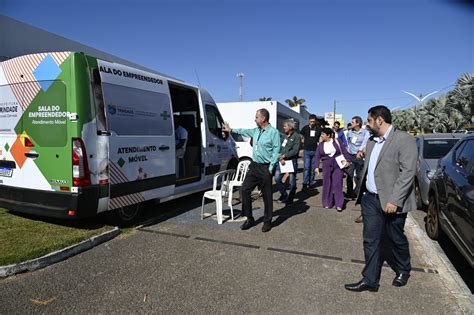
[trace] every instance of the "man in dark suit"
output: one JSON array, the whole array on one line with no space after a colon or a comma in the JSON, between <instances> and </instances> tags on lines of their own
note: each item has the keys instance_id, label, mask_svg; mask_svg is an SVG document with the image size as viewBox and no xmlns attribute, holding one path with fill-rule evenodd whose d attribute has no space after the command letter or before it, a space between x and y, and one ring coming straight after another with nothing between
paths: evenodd
<instances>
[{"instance_id":1,"label":"man in dark suit","mask_svg":"<svg viewBox=\"0 0 474 315\"><path fill-rule=\"evenodd\" d=\"M373 135L366 148L366 157L362 174L362 180L356 204L361 203L363 219L363 244L365 260L365 266L362 272L363 279L356 283L344 285L347 290L359 292L364 291L378 292L380 276L383 262L381 255L381 246L384 232L390 242L392 258L388 262L397 274L391 285L400 287L407 284L411 269L409 247L408 241L404 233L404 228L407 212L417 208L413 187L413 183L416 169L417 150L414 138L405 132L397 130L391 125L391 113L387 107L379 105L369 109L367 127Z\"/></svg>"}]
</instances>

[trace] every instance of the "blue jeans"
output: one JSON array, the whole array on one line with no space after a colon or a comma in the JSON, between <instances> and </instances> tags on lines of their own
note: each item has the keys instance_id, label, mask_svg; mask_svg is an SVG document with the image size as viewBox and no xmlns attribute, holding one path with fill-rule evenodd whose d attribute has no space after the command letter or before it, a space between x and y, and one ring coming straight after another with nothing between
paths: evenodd
<instances>
[{"instance_id":1,"label":"blue jeans","mask_svg":"<svg viewBox=\"0 0 474 315\"><path fill-rule=\"evenodd\" d=\"M304 150L304 170L303 185L310 185L314 183L315 175L315 159L316 151L310 150Z\"/></svg>"},{"instance_id":2,"label":"blue jeans","mask_svg":"<svg viewBox=\"0 0 474 315\"><path fill-rule=\"evenodd\" d=\"M398 273L402 273L409 274L411 270L409 244L404 232L404 227L407 214L386 214L383 210L378 197L371 194L367 193L362 197L361 204L363 219L363 244L365 260L365 266L362 273L364 282L378 288L383 261L382 252L382 242L385 232L390 247L391 257L387 261L391 268Z\"/></svg>"},{"instance_id":3,"label":"blue jeans","mask_svg":"<svg viewBox=\"0 0 474 315\"><path fill-rule=\"evenodd\" d=\"M288 195L286 191L286 186L283 182L282 184L282 179L285 173L281 173L280 168L278 163L277 166L275 174L276 189L281 193L281 197L284 198L286 197L286 202L288 203L292 203L296 192L296 180L297 164L297 160L296 158L292 160L295 172L289 174L289 184L290 188L289 193Z\"/></svg>"}]
</instances>

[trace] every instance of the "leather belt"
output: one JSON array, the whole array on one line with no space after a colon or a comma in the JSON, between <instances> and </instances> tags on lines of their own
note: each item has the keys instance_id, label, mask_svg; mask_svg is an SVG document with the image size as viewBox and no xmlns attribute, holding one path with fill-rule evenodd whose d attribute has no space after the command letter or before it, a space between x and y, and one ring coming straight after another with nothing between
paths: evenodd
<instances>
[{"instance_id":1,"label":"leather belt","mask_svg":"<svg viewBox=\"0 0 474 315\"><path fill-rule=\"evenodd\" d=\"M379 198L379 194L370 192L368 191L366 191L366 195L367 194L376 198Z\"/></svg>"}]
</instances>

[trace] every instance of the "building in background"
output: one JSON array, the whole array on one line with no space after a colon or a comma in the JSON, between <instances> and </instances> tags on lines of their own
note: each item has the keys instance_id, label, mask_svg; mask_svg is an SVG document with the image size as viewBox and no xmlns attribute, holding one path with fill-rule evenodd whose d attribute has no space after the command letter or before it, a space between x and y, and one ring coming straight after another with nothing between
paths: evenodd
<instances>
[{"instance_id":1,"label":"building in background","mask_svg":"<svg viewBox=\"0 0 474 315\"><path fill-rule=\"evenodd\" d=\"M328 122L330 126L333 126L335 121L338 121L340 122L341 126L341 127L345 128L345 122L343 118L342 114L337 114L336 112L336 118L334 121L334 113L332 112L326 112L324 117L327 122Z\"/></svg>"}]
</instances>

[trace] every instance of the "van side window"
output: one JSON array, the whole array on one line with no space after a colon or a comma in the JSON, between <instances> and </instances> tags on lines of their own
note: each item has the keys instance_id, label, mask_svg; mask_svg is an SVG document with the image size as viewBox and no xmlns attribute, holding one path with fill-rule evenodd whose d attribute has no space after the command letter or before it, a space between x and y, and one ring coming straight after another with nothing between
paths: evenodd
<instances>
[{"instance_id":1,"label":"van side window","mask_svg":"<svg viewBox=\"0 0 474 315\"><path fill-rule=\"evenodd\" d=\"M108 130L107 126L103 95L100 75L98 69L93 69L92 74L92 88L95 106L97 130Z\"/></svg>"},{"instance_id":2,"label":"van side window","mask_svg":"<svg viewBox=\"0 0 474 315\"><path fill-rule=\"evenodd\" d=\"M223 139L222 130L224 122L217 108L211 105L206 105L206 114L208 127L210 132L216 136Z\"/></svg>"},{"instance_id":3,"label":"van side window","mask_svg":"<svg viewBox=\"0 0 474 315\"><path fill-rule=\"evenodd\" d=\"M173 131L172 127L173 115L171 111L169 96L166 94L112 84L107 83L103 83L102 86L108 126L110 131L113 131L119 135L150 135L167 136L172 135Z\"/></svg>"}]
</instances>

